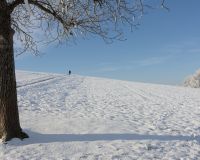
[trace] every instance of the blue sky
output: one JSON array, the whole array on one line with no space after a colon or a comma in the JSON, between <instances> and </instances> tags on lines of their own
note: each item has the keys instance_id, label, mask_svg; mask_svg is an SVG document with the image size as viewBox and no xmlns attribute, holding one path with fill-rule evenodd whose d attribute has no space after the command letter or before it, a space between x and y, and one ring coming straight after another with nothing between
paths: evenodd
<instances>
[{"instance_id":1,"label":"blue sky","mask_svg":"<svg viewBox=\"0 0 200 160\"><path fill-rule=\"evenodd\" d=\"M126 41L116 41L111 44L107 44L100 38L89 38L86 40L78 39L76 43L64 44L58 47L52 45L44 49L45 54L38 56L34 56L27 53L23 55L16 57L16 69L21 70L61 73L67 73L68 69L72 69L72 73L76 74L126 80L153 83L170 84L174 85L182 83L185 77L191 74L200 68L200 22L199 18L200 12L199 8L200 4L200 0L166 0L166 4L170 8L170 12L163 10L153 10L142 17L139 28L131 32L125 28L125 33Z\"/></svg>"}]
</instances>

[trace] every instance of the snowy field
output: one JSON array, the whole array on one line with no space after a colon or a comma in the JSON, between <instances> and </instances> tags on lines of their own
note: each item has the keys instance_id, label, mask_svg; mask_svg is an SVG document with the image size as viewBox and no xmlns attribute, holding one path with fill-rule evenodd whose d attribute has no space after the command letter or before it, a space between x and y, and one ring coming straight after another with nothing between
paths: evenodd
<instances>
[{"instance_id":1,"label":"snowy field","mask_svg":"<svg viewBox=\"0 0 200 160\"><path fill-rule=\"evenodd\" d=\"M140 160L153 160L157 159L170 160L187 160L189 159L196 160L200 159L200 89L193 89L181 87L170 86L149 84L121 81L115 80L74 75L69 76L65 75L17 71L17 84L20 118L22 128L29 134L30 138L23 141L14 139L6 144L0 143L0 160Z\"/></svg>"}]
</instances>

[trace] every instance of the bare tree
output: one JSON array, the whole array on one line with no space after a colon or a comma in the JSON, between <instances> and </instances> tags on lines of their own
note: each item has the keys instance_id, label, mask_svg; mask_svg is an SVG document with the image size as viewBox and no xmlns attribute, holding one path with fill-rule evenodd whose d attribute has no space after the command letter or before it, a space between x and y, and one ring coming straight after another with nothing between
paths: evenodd
<instances>
[{"instance_id":1,"label":"bare tree","mask_svg":"<svg viewBox=\"0 0 200 160\"><path fill-rule=\"evenodd\" d=\"M200 69L199 69L192 75L188 76L185 80L183 85L186 87L196 88L200 88Z\"/></svg>"},{"instance_id":2,"label":"bare tree","mask_svg":"<svg viewBox=\"0 0 200 160\"><path fill-rule=\"evenodd\" d=\"M29 136L21 130L19 119L17 101L16 81L15 74L14 58L13 39L14 35L20 42L22 47L18 51L18 55L26 51L38 54L37 44L41 42L44 43L58 42L58 43L76 38L85 37L89 35L97 35L101 37L106 41L111 41L115 39L122 39L123 27L128 25L132 30L137 24L137 19L143 15L148 8L161 7L168 9L164 5L164 0L153 0L155 3L149 1L145 2L145 0L0 0L0 137L5 141L15 137L22 139ZM42 30L44 35L35 35L33 31L38 29L38 28Z\"/></svg>"}]
</instances>

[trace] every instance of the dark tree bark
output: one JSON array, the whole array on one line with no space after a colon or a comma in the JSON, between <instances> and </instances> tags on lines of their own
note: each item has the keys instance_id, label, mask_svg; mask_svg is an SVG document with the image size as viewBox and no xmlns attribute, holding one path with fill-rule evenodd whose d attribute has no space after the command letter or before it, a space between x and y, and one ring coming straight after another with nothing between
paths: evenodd
<instances>
[{"instance_id":1,"label":"dark tree bark","mask_svg":"<svg viewBox=\"0 0 200 160\"><path fill-rule=\"evenodd\" d=\"M14 54L13 45L13 39L14 31L11 27L11 18L10 13L7 7L6 1L2 0L1 0L0 5L0 138L1 138L5 141L7 141L13 138L18 138L22 139L28 137L28 135L23 132L20 126L17 102L16 78L15 75Z\"/></svg>"}]
</instances>

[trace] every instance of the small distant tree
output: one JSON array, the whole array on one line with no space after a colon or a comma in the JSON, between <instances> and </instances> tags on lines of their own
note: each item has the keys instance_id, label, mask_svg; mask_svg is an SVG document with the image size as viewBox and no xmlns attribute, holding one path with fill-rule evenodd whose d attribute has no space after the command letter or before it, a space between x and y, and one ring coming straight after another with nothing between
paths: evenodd
<instances>
[{"instance_id":1,"label":"small distant tree","mask_svg":"<svg viewBox=\"0 0 200 160\"><path fill-rule=\"evenodd\" d=\"M184 86L194 88L200 88L200 69L198 70L192 75L186 78L186 80L184 82Z\"/></svg>"},{"instance_id":2,"label":"small distant tree","mask_svg":"<svg viewBox=\"0 0 200 160\"><path fill-rule=\"evenodd\" d=\"M0 137L5 141L9 140L14 137L22 139L29 136L21 130L19 119L17 101L16 81L15 74L13 39L14 34L17 40L18 39L22 47L18 50L14 49L19 54L25 52L31 52L35 54L39 53L37 46L38 42L48 43L55 42L59 43L65 41L75 38L85 37L89 35L96 35L101 37L106 41L111 41L115 39L121 39L122 37L123 26L128 25L131 29L137 26L137 19L145 13L146 9L162 7L165 8L164 4L164 0L160 0L158 5L158 1L132 0L0 0ZM39 34L35 35L33 31L39 29L43 31L43 37Z\"/></svg>"}]
</instances>

